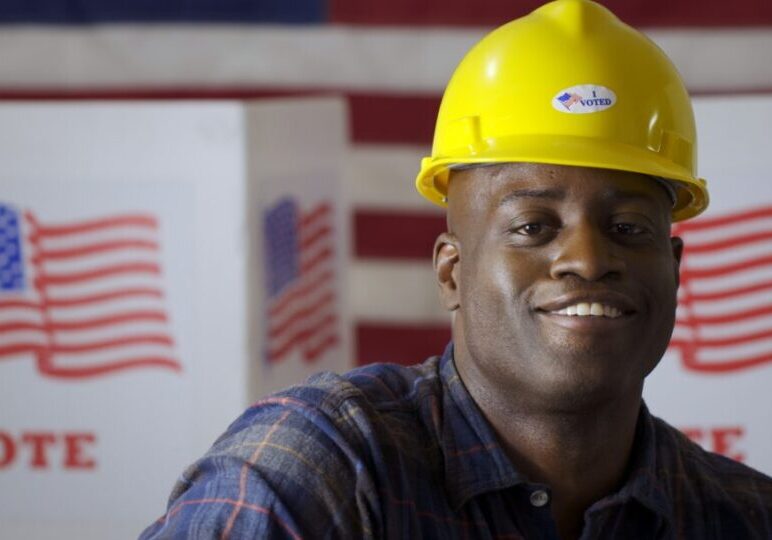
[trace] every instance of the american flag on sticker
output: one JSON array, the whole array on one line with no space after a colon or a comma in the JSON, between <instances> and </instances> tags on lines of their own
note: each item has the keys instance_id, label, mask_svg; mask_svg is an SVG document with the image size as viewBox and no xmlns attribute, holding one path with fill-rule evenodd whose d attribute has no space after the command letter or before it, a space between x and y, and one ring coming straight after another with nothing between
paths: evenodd
<instances>
[{"instance_id":1,"label":"american flag on sticker","mask_svg":"<svg viewBox=\"0 0 772 540\"><path fill-rule=\"evenodd\" d=\"M326 351L338 345L340 340L338 306L335 284L335 241L333 208L330 202L321 202L303 212L294 198L283 198L265 212L264 220L267 305L265 356L268 363L281 362L296 351L307 362L314 362Z\"/></svg>"},{"instance_id":2,"label":"american flag on sticker","mask_svg":"<svg viewBox=\"0 0 772 540\"><path fill-rule=\"evenodd\" d=\"M575 93L570 93L566 92L558 97L557 99L563 104L566 109L570 110L573 105L578 102L582 100L582 96Z\"/></svg>"},{"instance_id":3,"label":"american flag on sticker","mask_svg":"<svg viewBox=\"0 0 772 540\"><path fill-rule=\"evenodd\" d=\"M41 223L32 211L22 213L12 206L0 203L0 361L34 354L39 372L45 376L75 379L90 378L130 369L159 368L179 371L181 366L174 356L174 344L168 328L159 260L158 223L154 217L142 214L113 215L98 219L52 225Z\"/></svg>"},{"instance_id":4,"label":"american flag on sticker","mask_svg":"<svg viewBox=\"0 0 772 540\"><path fill-rule=\"evenodd\" d=\"M764 206L711 218L699 219L674 226L674 234L684 238L685 250L682 262L676 325L670 346L679 353L685 368L701 372L729 372L753 367L772 361L772 206Z\"/></svg>"}]
</instances>

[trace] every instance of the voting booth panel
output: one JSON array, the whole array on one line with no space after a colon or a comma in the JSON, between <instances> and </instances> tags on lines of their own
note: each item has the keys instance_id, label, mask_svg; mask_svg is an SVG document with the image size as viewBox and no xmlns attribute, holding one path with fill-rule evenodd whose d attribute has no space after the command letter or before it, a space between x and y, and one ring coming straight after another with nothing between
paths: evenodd
<instances>
[{"instance_id":1,"label":"voting booth panel","mask_svg":"<svg viewBox=\"0 0 772 540\"><path fill-rule=\"evenodd\" d=\"M697 98L694 104L698 130L700 175L707 179L711 197L709 210L693 221L676 224L673 231L685 241L676 325L668 352L647 381L644 396L653 412L678 427L703 446L744 462L772 475L772 394L768 391L772 383L772 177L769 171L768 143L772 118L772 96Z\"/></svg>"},{"instance_id":2,"label":"voting booth panel","mask_svg":"<svg viewBox=\"0 0 772 540\"><path fill-rule=\"evenodd\" d=\"M341 284L346 242L343 200L340 196L341 167L346 139L346 112L340 100L328 99L234 103L145 103L9 104L0 106L0 295L0 538L132 538L162 512L174 481L185 466L201 455L224 429L255 397L319 369L346 370L350 358Z\"/></svg>"}]
</instances>

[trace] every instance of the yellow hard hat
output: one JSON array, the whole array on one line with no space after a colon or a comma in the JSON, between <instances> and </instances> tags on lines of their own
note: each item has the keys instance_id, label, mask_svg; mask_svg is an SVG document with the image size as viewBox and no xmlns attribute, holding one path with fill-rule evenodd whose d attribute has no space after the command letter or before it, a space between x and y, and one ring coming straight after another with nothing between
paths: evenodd
<instances>
[{"instance_id":1,"label":"yellow hard hat","mask_svg":"<svg viewBox=\"0 0 772 540\"><path fill-rule=\"evenodd\" d=\"M691 103L682 80L669 58L649 38L622 22L603 6L588 0L556 0L491 32L469 51L455 71L445 91L437 119L431 156L423 159L416 181L417 190L430 201L444 207L450 168L456 165L513 162L531 162L604 168L636 172L667 180L674 188L676 199L672 213L674 222L700 214L708 205L706 182L697 177L696 131Z\"/></svg>"}]
</instances>

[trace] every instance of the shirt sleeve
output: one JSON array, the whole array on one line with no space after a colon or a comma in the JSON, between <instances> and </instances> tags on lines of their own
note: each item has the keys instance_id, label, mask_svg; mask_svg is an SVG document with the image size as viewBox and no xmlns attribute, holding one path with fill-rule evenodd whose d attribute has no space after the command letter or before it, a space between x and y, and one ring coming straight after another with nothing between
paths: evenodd
<instances>
[{"instance_id":1,"label":"shirt sleeve","mask_svg":"<svg viewBox=\"0 0 772 540\"><path fill-rule=\"evenodd\" d=\"M322 412L320 408L294 397L276 396L257 403L235 422L204 457L189 468L176 483L165 514L140 535L141 540L175 538L195 539L258 538L274 539L327 538L377 538L378 506L377 495L360 438L355 431L356 415L349 411L333 416Z\"/></svg>"}]
</instances>

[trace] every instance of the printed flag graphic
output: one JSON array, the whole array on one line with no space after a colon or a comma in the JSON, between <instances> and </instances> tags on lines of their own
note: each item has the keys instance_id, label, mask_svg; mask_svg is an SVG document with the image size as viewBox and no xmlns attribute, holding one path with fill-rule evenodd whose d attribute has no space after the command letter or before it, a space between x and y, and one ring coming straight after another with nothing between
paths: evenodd
<instances>
[{"instance_id":1,"label":"printed flag graphic","mask_svg":"<svg viewBox=\"0 0 772 540\"><path fill-rule=\"evenodd\" d=\"M265 213L265 256L267 301L266 347L265 356L269 363L279 362L298 349L305 361L311 362L339 343L337 301L334 270L335 258L333 211L331 203L323 202L304 212L293 198L284 198Z\"/></svg>"},{"instance_id":2,"label":"printed flag graphic","mask_svg":"<svg viewBox=\"0 0 772 540\"><path fill-rule=\"evenodd\" d=\"M670 346L679 352L685 368L702 372L725 372L745 369L772 361L772 205L717 217L696 220L674 226L674 233L684 238L685 252L681 267L681 280L676 325Z\"/></svg>"},{"instance_id":3,"label":"printed flag graphic","mask_svg":"<svg viewBox=\"0 0 772 540\"><path fill-rule=\"evenodd\" d=\"M578 102L582 100L582 96L575 93L565 93L558 97L558 100L564 105L566 109L570 110L573 105Z\"/></svg>"},{"instance_id":4,"label":"printed flag graphic","mask_svg":"<svg viewBox=\"0 0 772 540\"><path fill-rule=\"evenodd\" d=\"M0 361L33 353L39 370L42 375L61 378L89 378L129 369L158 367L178 371L182 368L173 355L173 341L168 329L159 261L158 224L154 217L139 214L116 215L94 220L54 225L41 224L32 212L21 213L12 206L0 204Z\"/></svg>"}]
</instances>

